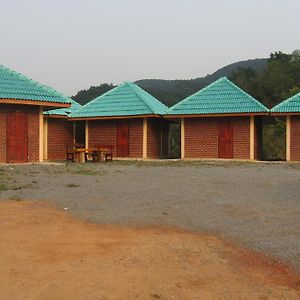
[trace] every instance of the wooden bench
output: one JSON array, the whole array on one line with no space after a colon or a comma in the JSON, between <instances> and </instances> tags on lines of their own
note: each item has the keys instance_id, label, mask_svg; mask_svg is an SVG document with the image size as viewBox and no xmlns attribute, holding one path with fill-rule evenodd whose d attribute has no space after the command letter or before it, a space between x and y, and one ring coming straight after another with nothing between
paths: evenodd
<instances>
[{"instance_id":1,"label":"wooden bench","mask_svg":"<svg viewBox=\"0 0 300 300\"><path fill-rule=\"evenodd\" d=\"M75 146L73 145L69 145L68 147L67 145L66 153L66 157L67 161L75 162Z\"/></svg>"},{"instance_id":2,"label":"wooden bench","mask_svg":"<svg viewBox=\"0 0 300 300\"><path fill-rule=\"evenodd\" d=\"M93 159L93 161L101 161L101 156L103 153L104 161L112 161L113 159L113 147L114 146L110 145L99 144L94 147L98 150L96 151L94 151L92 155Z\"/></svg>"},{"instance_id":3,"label":"wooden bench","mask_svg":"<svg viewBox=\"0 0 300 300\"><path fill-rule=\"evenodd\" d=\"M74 162L76 161L76 157L77 149L82 148L84 148L84 144L80 144L76 143L77 144L69 145L67 146L66 153L66 157L67 161L71 161ZM87 156L87 152L85 155L85 159L86 161L88 157Z\"/></svg>"}]
</instances>

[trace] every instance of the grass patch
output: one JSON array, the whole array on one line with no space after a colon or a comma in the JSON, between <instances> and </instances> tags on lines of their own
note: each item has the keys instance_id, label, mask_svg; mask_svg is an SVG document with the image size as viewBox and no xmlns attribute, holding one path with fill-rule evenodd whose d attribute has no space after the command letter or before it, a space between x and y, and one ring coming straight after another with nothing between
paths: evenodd
<instances>
[{"instance_id":1,"label":"grass patch","mask_svg":"<svg viewBox=\"0 0 300 300\"><path fill-rule=\"evenodd\" d=\"M31 184L27 184L25 185L12 185L10 188L10 190L19 190L27 188L31 188L33 186Z\"/></svg>"},{"instance_id":2,"label":"grass patch","mask_svg":"<svg viewBox=\"0 0 300 300\"><path fill-rule=\"evenodd\" d=\"M64 185L69 188L76 188L80 186L79 184L75 184L72 183Z\"/></svg>"},{"instance_id":3,"label":"grass patch","mask_svg":"<svg viewBox=\"0 0 300 300\"><path fill-rule=\"evenodd\" d=\"M115 166L116 165L124 165L140 167L199 167L203 166L214 167L229 167L238 166L253 165L257 166L257 162L245 161L239 161L227 160L229 161L221 160L165 160L153 161L149 160L143 161L131 161L121 160L119 161L114 161Z\"/></svg>"},{"instance_id":4,"label":"grass patch","mask_svg":"<svg viewBox=\"0 0 300 300\"><path fill-rule=\"evenodd\" d=\"M0 177L7 176L6 172L4 170L0 169Z\"/></svg>"},{"instance_id":5,"label":"grass patch","mask_svg":"<svg viewBox=\"0 0 300 300\"><path fill-rule=\"evenodd\" d=\"M23 199L18 195L12 195L9 199L9 200L16 201L24 201L24 199Z\"/></svg>"},{"instance_id":6,"label":"grass patch","mask_svg":"<svg viewBox=\"0 0 300 300\"><path fill-rule=\"evenodd\" d=\"M101 175L105 175L105 171L92 168L91 166L84 165L77 166L79 165L68 165L66 168L66 172L76 175L93 176Z\"/></svg>"},{"instance_id":7,"label":"grass patch","mask_svg":"<svg viewBox=\"0 0 300 300\"><path fill-rule=\"evenodd\" d=\"M8 184L6 183L2 183L4 182L0 183L0 192L2 191L6 191L11 189L10 188Z\"/></svg>"},{"instance_id":8,"label":"grass patch","mask_svg":"<svg viewBox=\"0 0 300 300\"><path fill-rule=\"evenodd\" d=\"M93 170L75 170L71 172L72 174L79 175L91 176L100 175L104 175L103 173L105 172L101 172Z\"/></svg>"}]
</instances>

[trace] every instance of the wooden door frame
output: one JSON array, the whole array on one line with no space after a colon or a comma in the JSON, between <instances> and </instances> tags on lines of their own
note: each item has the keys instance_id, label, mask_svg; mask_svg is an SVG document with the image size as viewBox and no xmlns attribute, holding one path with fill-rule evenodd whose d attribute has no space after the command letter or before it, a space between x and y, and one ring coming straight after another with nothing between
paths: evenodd
<instances>
[{"instance_id":1,"label":"wooden door frame","mask_svg":"<svg viewBox=\"0 0 300 300\"><path fill-rule=\"evenodd\" d=\"M127 120L118 120L116 123L116 157L130 157L130 122ZM126 156L119 156L118 153L118 128L120 125L121 124L126 124L128 127L128 140L127 138L128 144L128 155Z\"/></svg>"},{"instance_id":2,"label":"wooden door frame","mask_svg":"<svg viewBox=\"0 0 300 300\"><path fill-rule=\"evenodd\" d=\"M29 142L29 136L28 127L29 129L28 122L28 111L21 109L23 110L15 109L9 109L6 114L6 162L9 163L27 163L28 161L28 156L29 146L28 148ZM9 155L8 157L9 149L9 145L8 141L9 137L9 115L12 114L19 114L17 113L21 113L25 115L26 117L26 138L27 142L25 145L27 150L26 153L26 159L21 161L9 161Z\"/></svg>"},{"instance_id":3,"label":"wooden door frame","mask_svg":"<svg viewBox=\"0 0 300 300\"><path fill-rule=\"evenodd\" d=\"M234 125L232 120L228 120L224 119L218 121L218 158L225 159L233 159L234 157ZM229 156L220 155L220 132L221 126L224 126L224 124L230 124L231 130L232 147L231 151L231 155Z\"/></svg>"}]
</instances>

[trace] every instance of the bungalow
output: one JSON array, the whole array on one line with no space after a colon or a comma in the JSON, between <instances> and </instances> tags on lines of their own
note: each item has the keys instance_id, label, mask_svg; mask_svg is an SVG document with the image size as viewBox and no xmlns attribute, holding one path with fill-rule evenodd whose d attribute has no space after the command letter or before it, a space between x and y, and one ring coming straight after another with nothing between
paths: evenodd
<instances>
[{"instance_id":1,"label":"bungalow","mask_svg":"<svg viewBox=\"0 0 300 300\"><path fill-rule=\"evenodd\" d=\"M80 144L84 146L85 142L85 128L83 122L71 122L68 118L70 113L81 107L81 105L69 97L68 100L71 104L71 107L67 108L63 108L46 111L44 113L44 148L43 146L44 151L43 155L45 160L66 160L66 151L67 147L76 144Z\"/></svg>"},{"instance_id":2,"label":"bungalow","mask_svg":"<svg viewBox=\"0 0 300 300\"><path fill-rule=\"evenodd\" d=\"M133 83L126 82L93 100L70 114L70 121L86 121L86 132L85 136L86 142L86 147L94 147L98 145L111 145L113 148L113 155L118 158L159 158L167 155L168 145L164 142L168 140L168 121L161 119L167 108L167 107L155 98Z\"/></svg>"},{"instance_id":3,"label":"bungalow","mask_svg":"<svg viewBox=\"0 0 300 300\"><path fill-rule=\"evenodd\" d=\"M12 163L39 162L43 161L43 110L51 108L66 108L70 106L68 99L51 88L45 86L3 66L4 65L0 65L0 163Z\"/></svg>"},{"instance_id":4,"label":"bungalow","mask_svg":"<svg viewBox=\"0 0 300 300\"><path fill-rule=\"evenodd\" d=\"M286 116L286 161L300 161L300 92L292 97L282 102L276 106L271 109L271 115L276 116Z\"/></svg>"},{"instance_id":5,"label":"bungalow","mask_svg":"<svg viewBox=\"0 0 300 300\"><path fill-rule=\"evenodd\" d=\"M178 103L169 109L166 114L167 118L180 119L181 123L181 157L193 159L213 159L217 158L228 159L259 159L260 155L261 139L261 116L268 115L268 110L266 107L226 78L221 78L210 85L192 95Z\"/></svg>"}]
</instances>

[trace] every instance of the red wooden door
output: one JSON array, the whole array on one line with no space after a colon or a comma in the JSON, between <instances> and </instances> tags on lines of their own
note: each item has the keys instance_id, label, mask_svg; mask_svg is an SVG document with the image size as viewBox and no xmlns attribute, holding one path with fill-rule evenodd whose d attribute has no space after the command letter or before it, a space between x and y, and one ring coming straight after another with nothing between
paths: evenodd
<instances>
[{"instance_id":1,"label":"red wooden door","mask_svg":"<svg viewBox=\"0 0 300 300\"><path fill-rule=\"evenodd\" d=\"M233 126L231 122L226 120L227 121L221 121L219 122L218 135L218 154L219 158L233 158L233 145L234 137L233 130Z\"/></svg>"},{"instance_id":2,"label":"red wooden door","mask_svg":"<svg viewBox=\"0 0 300 300\"><path fill-rule=\"evenodd\" d=\"M119 122L117 123L116 132L116 153L117 157L129 157L129 126L128 122Z\"/></svg>"},{"instance_id":3,"label":"red wooden door","mask_svg":"<svg viewBox=\"0 0 300 300\"><path fill-rule=\"evenodd\" d=\"M21 112L9 112L7 115L7 162L20 163L28 161L28 118L27 113Z\"/></svg>"}]
</instances>

